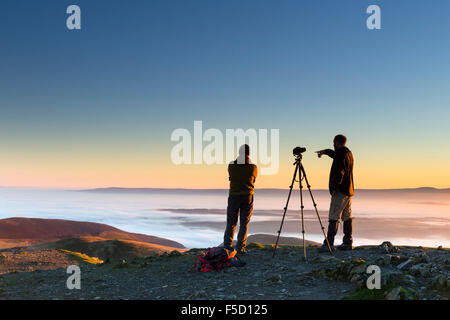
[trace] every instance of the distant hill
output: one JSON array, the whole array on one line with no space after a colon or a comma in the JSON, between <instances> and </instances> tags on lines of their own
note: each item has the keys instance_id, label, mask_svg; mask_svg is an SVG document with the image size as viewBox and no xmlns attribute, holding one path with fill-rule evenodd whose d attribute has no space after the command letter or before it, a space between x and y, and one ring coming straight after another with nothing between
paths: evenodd
<instances>
[{"instance_id":1,"label":"distant hill","mask_svg":"<svg viewBox=\"0 0 450 320\"><path fill-rule=\"evenodd\" d=\"M17 218L0 219L0 248L37 244L56 241L69 238L92 237L96 237L103 240L119 240L143 243L181 249L185 248L182 244L171 240L142 234L130 233L104 224L88 222L83 222L55 219Z\"/></svg>"},{"instance_id":2,"label":"distant hill","mask_svg":"<svg viewBox=\"0 0 450 320\"><path fill-rule=\"evenodd\" d=\"M157 255L167 252L178 251L183 252L187 250L158 244L122 239L107 239L99 237L84 236L77 238L69 238L60 240L53 242L48 242L27 247L29 249L45 249L58 250L62 249L85 254L91 257L96 257L102 260L120 260L124 259L128 260L137 257Z\"/></svg>"}]
</instances>

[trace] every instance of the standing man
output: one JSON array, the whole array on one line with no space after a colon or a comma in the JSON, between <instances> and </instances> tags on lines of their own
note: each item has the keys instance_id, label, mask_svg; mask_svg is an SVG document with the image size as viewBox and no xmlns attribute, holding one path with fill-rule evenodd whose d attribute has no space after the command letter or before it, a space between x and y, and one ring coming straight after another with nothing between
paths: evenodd
<instances>
[{"instance_id":1,"label":"standing man","mask_svg":"<svg viewBox=\"0 0 450 320\"><path fill-rule=\"evenodd\" d=\"M343 233L344 231L343 243L337 248L340 250L353 250L352 242L353 244L352 234L353 230L351 208L351 199L354 194L353 173L353 157L352 152L345 146L348 139L343 135L337 135L333 140L334 150L329 149L317 151L319 159L324 153L333 159L329 180L329 191L332 196L331 201L329 215L329 223L327 237L330 245L333 250L334 238L337 233L339 220L343 219ZM329 252L326 240L318 252Z\"/></svg>"},{"instance_id":2,"label":"standing man","mask_svg":"<svg viewBox=\"0 0 450 320\"><path fill-rule=\"evenodd\" d=\"M245 144L239 148L239 155L237 159L229 164L228 169L230 185L227 212L227 223L224 235L224 247L231 247L239 215L240 217L240 224L236 247L238 254L242 254L246 253L245 246L246 246L248 226L252 214L254 197L254 185L257 174L257 166L251 163L249 155L250 151L249 145Z\"/></svg>"}]
</instances>

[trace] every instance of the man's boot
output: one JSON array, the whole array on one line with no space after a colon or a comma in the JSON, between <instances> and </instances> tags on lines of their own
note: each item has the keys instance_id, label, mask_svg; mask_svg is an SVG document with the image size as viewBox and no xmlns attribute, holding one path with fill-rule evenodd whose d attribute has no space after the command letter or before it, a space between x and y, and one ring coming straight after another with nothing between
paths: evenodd
<instances>
[{"instance_id":1,"label":"man's boot","mask_svg":"<svg viewBox=\"0 0 450 320\"><path fill-rule=\"evenodd\" d=\"M345 250L343 251L349 250L353 250L353 245L352 247L353 241L352 234L353 228L352 219L347 219L349 220L344 221L343 226L344 237L343 238L343 243L339 246L338 247L339 250Z\"/></svg>"},{"instance_id":2,"label":"man's boot","mask_svg":"<svg viewBox=\"0 0 450 320\"><path fill-rule=\"evenodd\" d=\"M328 230L327 234L327 239L326 238L324 241L323 245L319 248L319 252L321 253L330 251L327 242L328 238L328 242L333 253L334 250L335 252L334 243L334 239L338 229L338 221L336 220L329 220Z\"/></svg>"}]
</instances>

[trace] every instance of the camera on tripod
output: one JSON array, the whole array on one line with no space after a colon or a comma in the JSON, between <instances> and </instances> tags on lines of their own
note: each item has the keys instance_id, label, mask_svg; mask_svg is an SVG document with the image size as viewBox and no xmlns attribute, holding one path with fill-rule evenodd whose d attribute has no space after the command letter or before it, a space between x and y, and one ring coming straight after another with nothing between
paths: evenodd
<instances>
[{"instance_id":1,"label":"camera on tripod","mask_svg":"<svg viewBox=\"0 0 450 320\"><path fill-rule=\"evenodd\" d=\"M303 153L306 152L306 148L302 147L295 147L293 150L293 155L295 156L299 156Z\"/></svg>"},{"instance_id":2,"label":"camera on tripod","mask_svg":"<svg viewBox=\"0 0 450 320\"><path fill-rule=\"evenodd\" d=\"M302 163L302 153L306 152L306 148L302 147L295 147L293 150L293 154L295 157L295 161L293 165L295 165L294 175L291 184L289 188L289 192L282 219L276 242L274 248L272 257L274 257L278 244L289 203L295 181L299 183L300 190L300 208L302 225L303 243L304 260L306 260L305 232L304 223L304 211L303 196L302 191L303 187L302 182L305 181L319 222L329 250L330 254L333 253L322 223L317 207L317 205L313 196L309 182L307 178L305 170Z\"/></svg>"}]
</instances>

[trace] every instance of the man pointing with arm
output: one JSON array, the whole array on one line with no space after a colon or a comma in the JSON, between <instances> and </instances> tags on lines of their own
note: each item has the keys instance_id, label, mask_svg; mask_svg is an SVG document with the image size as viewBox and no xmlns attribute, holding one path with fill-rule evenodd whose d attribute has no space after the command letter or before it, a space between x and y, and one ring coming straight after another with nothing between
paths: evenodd
<instances>
[{"instance_id":1,"label":"man pointing with arm","mask_svg":"<svg viewBox=\"0 0 450 320\"><path fill-rule=\"evenodd\" d=\"M337 135L333 140L334 150L328 149L317 151L319 159L324 153L333 159L329 180L329 190L332 197L331 200L329 215L329 223L327 237L331 247L333 248L334 241L338 228L338 222L341 218L344 224L343 228L344 234L343 243L337 248L340 250L352 250L353 239L352 238L353 229L351 209L351 199L354 194L353 173L353 156L351 151L345 146L347 140L344 135ZM329 252L326 240L319 250L319 252Z\"/></svg>"}]
</instances>

